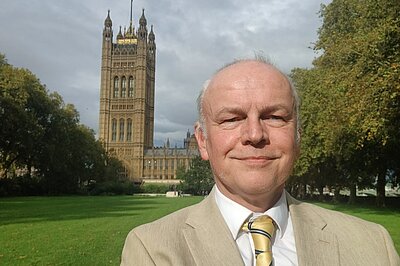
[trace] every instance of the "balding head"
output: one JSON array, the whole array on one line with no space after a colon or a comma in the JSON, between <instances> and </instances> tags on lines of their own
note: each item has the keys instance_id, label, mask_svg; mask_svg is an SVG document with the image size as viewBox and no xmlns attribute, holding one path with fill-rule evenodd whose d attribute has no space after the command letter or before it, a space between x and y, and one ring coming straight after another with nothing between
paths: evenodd
<instances>
[{"instance_id":1,"label":"balding head","mask_svg":"<svg viewBox=\"0 0 400 266\"><path fill-rule=\"evenodd\" d=\"M196 123L197 126L206 136L207 132L205 125L205 121L204 104L207 92L210 87L212 87L214 79L224 72L226 70L237 64L249 63L253 62L256 63L263 64L272 71L280 74L288 82L293 99L293 110L295 111L296 121L296 141L299 142L300 138L301 125L299 113L300 105L300 99L296 88L289 77L277 68L270 62L263 57L259 56L254 57L256 58L249 59L245 59L235 60L232 62L227 64L221 68L217 70L214 74L210 79L205 81L197 99L198 120Z\"/></svg>"}]
</instances>

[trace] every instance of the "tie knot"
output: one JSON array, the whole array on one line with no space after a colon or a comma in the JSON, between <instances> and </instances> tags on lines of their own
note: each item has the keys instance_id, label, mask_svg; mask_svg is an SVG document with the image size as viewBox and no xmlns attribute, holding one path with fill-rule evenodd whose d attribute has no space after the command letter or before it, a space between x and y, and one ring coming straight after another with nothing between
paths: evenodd
<instances>
[{"instance_id":1,"label":"tie knot","mask_svg":"<svg viewBox=\"0 0 400 266\"><path fill-rule=\"evenodd\" d=\"M252 237L255 249L256 265L272 265L272 253L271 240L275 232L275 226L274 222L271 217L265 215L257 217L254 221L246 222L243 226L243 230L250 233Z\"/></svg>"},{"instance_id":2,"label":"tie knot","mask_svg":"<svg viewBox=\"0 0 400 266\"><path fill-rule=\"evenodd\" d=\"M249 222L244 223L243 227L243 231L244 230L248 232L253 233L252 231L255 231L260 230L264 231L268 234L270 239L274 234L275 230L275 226L274 222L272 218L266 215L261 215L254 220Z\"/></svg>"}]
</instances>

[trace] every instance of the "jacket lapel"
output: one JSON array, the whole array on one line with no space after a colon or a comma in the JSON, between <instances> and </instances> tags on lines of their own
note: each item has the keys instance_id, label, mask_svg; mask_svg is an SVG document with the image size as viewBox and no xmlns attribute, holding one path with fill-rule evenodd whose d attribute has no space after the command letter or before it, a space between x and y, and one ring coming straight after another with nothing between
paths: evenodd
<instances>
[{"instance_id":1,"label":"jacket lapel","mask_svg":"<svg viewBox=\"0 0 400 266\"><path fill-rule=\"evenodd\" d=\"M339 258L338 243L335 235L327 230L326 231L327 223L318 213L315 208L311 208L309 204L300 202L293 198L287 193L288 204L293 226L298 260L299 265L340 265Z\"/></svg>"},{"instance_id":2,"label":"jacket lapel","mask_svg":"<svg viewBox=\"0 0 400 266\"><path fill-rule=\"evenodd\" d=\"M243 265L243 262L235 242L215 202L214 189L206 199L201 202L197 208L193 209L186 221L187 227L183 229L183 233L196 265ZM316 208L312 208L309 204L300 202L296 200L287 193L287 199L293 226L298 262L299 266L306 265L340 265L337 239L335 235L326 229L328 224L318 212Z\"/></svg>"},{"instance_id":3,"label":"jacket lapel","mask_svg":"<svg viewBox=\"0 0 400 266\"><path fill-rule=\"evenodd\" d=\"M244 265L239 252L239 251L233 238L215 202L214 189L209 195L188 217L186 223L188 226L183 232L191 253L197 265Z\"/></svg>"}]
</instances>

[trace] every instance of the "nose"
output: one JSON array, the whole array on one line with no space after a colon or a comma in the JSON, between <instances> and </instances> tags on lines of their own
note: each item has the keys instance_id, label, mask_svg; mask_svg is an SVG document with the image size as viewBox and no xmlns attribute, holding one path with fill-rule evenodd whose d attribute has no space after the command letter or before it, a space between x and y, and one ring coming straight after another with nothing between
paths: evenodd
<instances>
[{"instance_id":1,"label":"nose","mask_svg":"<svg viewBox=\"0 0 400 266\"><path fill-rule=\"evenodd\" d=\"M261 119L257 118L252 119L248 118L243 128L242 137L242 144L245 145L251 145L255 146L260 145L264 145L267 143L268 139L268 133L266 128Z\"/></svg>"}]
</instances>

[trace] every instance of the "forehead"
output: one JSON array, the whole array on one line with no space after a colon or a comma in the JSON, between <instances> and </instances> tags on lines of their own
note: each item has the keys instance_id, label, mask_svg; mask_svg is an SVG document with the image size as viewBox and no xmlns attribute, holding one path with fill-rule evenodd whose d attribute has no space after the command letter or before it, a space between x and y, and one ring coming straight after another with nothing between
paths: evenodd
<instances>
[{"instance_id":1,"label":"forehead","mask_svg":"<svg viewBox=\"0 0 400 266\"><path fill-rule=\"evenodd\" d=\"M213 105L217 102L221 104L227 104L232 100L244 103L245 100L253 102L258 102L262 104L269 104L274 101L283 101L292 102L293 98L289 82L283 74L273 66L257 61L243 61L227 67L218 72L211 80L204 96L204 101L212 105Z\"/></svg>"},{"instance_id":2,"label":"forehead","mask_svg":"<svg viewBox=\"0 0 400 266\"><path fill-rule=\"evenodd\" d=\"M241 79L242 78L249 77L257 79L264 78L272 76L278 76L284 78L280 71L273 66L269 64L258 61L249 60L247 61L241 61L228 66L224 68L215 74L211 81L212 82L216 82L216 81L233 79L237 78Z\"/></svg>"}]
</instances>

